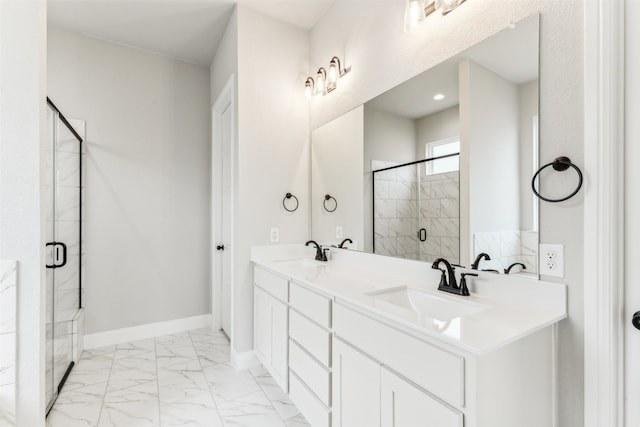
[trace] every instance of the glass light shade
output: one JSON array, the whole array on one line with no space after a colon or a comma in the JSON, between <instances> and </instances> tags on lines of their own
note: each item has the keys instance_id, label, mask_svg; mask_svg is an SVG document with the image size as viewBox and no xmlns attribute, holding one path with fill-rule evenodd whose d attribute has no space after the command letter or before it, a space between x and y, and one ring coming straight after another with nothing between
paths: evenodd
<instances>
[{"instance_id":1,"label":"glass light shade","mask_svg":"<svg viewBox=\"0 0 640 427\"><path fill-rule=\"evenodd\" d=\"M313 95L314 83L313 79L310 77L306 80L305 85L305 94L308 99Z\"/></svg>"},{"instance_id":2,"label":"glass light shade","mask_svg":"<svg viewBox=\"0 0 640 427\"><path fill-rule=\"evenodd\" d=\"M405 32L410 32L416 29L421 22L425 20L425 4L424 0L407 0L405 9L404 22L404 28Z\"/></svg>"},{"instance_id":3,"label":"glass light shade","mask_svg":"<svg viewBox=\"0 0 640 427\"><path fill-rule=\"evenodd\" d=\"M335 84L339 78L340 74L339 67L336 60L332 60L330 64L329 69L327 73L327 81L330 83Z\"/></svg>"},{"instance_id":4,"label":"glass light shade","mask_svg":"<svg viewBox=\"0 0 640 427\"><path fill-rule=\"evenodd\" d=\"M435 3L435 7L442 12L443 15L448 13L450 12L460 5L464 0L436 0Z\"/></svg>"},{"instance_id":5,"label":"glass light shade","mask_svg":"<svg viewBox=\"0 0 640 427\"><path fill-rule=\"evenodd\" d=\"M318 93L323 93L325 90L325 85L326 73L325 71L322 67L318 72L317 74L316 85Z\"/></svg>"}]
</instances>

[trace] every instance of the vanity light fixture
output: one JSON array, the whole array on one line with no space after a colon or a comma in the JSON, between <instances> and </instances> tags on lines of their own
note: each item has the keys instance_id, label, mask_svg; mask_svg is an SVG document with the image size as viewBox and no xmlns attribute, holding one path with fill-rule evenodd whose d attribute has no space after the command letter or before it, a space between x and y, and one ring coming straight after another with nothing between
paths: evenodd
<instances>
[{"instance_id":1,"label":"vanity light fixture","mask_svg":"<svg viewBox=\"0 0 640 427\"><path fill-rule=\"evenodd\" d=\"M441 93L438 93L433 96L433 99L437 101L441 100L445 98L445 95Z\"/></svg>"},{"instance_id":2,"label":"vanity light fixture","mask_svg":"<svg viewBox=\"0 0 640 427\"><path fill-rule=\"evenodd\" d=\"M338 80L350 71L350 67L343 68L340 59L336 56L331 58L328 70L328 72L323 66L318 69L315 81L312 77L308 77L305 82L305 92L308 98L313 95L320 94L324 95L336 89Z\"/></svg>"},{"instance_id":3,"label":"vanity light fixture","mask_svg":"<svg viewBox=\"0 0 640 427\"><path fill-rule=\"evenodd\" d=\"M326 93L326 70L322 67L320 68L319 68L317 73L316 82L317 93L321 93L324 94Z\"/></svg>"},{"instance_id":4,"label":"vanity light fixture","mask_svg":"<svg viewBox=\"0 0 640 427\"><path fill-rule=\"evenodd\" d=\"M312 95L314 95L314 81L312 77L308 77L306 80L305 85L305 93L307 98L311 98Z\"/></svg>"},{"instance_id":5,"label":"vanity light fixture","mask_svg":"<svg viewBox=\"0 0 640 427\"><path fill-rule=\"evenodd\" d=\"M411 32L416 29L421 22L427 17L437 10L441 11L442 15L445 15L452 11L466 0L407 0L405 8L404 23L404 32Z\"/></svg>"}]
</instances>

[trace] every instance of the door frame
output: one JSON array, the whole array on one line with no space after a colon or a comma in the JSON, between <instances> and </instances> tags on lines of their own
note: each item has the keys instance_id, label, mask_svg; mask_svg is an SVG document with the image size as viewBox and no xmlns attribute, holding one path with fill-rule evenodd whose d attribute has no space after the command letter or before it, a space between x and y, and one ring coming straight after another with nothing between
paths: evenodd
<instances>
[{"instance_id":1,"label":"door frame","mask_svg":"<svg viewBox=\"0 0 640 427\"><path fill-rule=\"evenodd\" d=\"M584 1L584 164L586 173L584 207L584 417L585 427L620 426L624 424L624 321L623 299L624 289L624 202L624 30L624 0Z\"/></svg>"},{"instance_id":2,"label":"door frame","mask_svg":"<svg viewBox=\"0 0 640 427\"><path fill-rule=\"evenodd\" d=\"M212 329L217 330L222 328L221 281L217 271L222 268L221 257L216 256L215 246L223 239L218 232L218 223L223 220L219 217L217 208L222 197L219 191L222 183L218 174L215 173L221 162L225 160L229 161L231 178L230 187L230 242L224 242L232 249L227 253L230 265L230 324L229 339L233 342L234 320L234 301L235 297L234 276L234 242L235 238L234 227L235 199L235 153L236 149L235 128L236 119L235 104L235 77L232 73L212 106L211 175L211 243L210 248L211 258L211 295ZM222 159L221 128L222 114L229 107L231 124L229 132L230 144L231 144L229 152L230 159Z\"/></svg>"}]
</instances>

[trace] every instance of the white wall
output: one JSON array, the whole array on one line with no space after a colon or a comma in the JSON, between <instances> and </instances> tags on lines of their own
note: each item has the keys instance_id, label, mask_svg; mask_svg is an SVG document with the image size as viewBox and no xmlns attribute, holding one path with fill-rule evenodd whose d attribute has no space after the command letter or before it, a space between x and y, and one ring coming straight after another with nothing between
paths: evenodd
<instances>
[{"instance_id":1,"label":"white wall","mask_svg":"<svg viewBox=\"0 0 640 427\"><path fill-rule=\"evenodd\" d=\"M399 163L406 163L420 159L415 157L416 131L416 125L414 120L375 110L364 105L364 153L363 157L364 189L363 195L364 199L364 248L360 242L358 246L368 252L372 252L372 212L373 208L371 166L371 160L389 161Z\"/></svg>"},{"instance_id":2,"label":"white wall","mask_svg":"<svg viewBox=\"0 0 640 427\"><path fill-rule=\"evenodd\" d=\"M17 425L35 427L44 426L45 399L44 394L44 329L45 290L44 271L44 215L41 207L44 202L42 173L45 161L41 157L46 139L46 3L33 1L13 2L1 1L0 6L0 260L18 260L17 319L17 360L16 417Z\"/></svg>"},{"instance_id":3,"label":"white wall","mask_svg":"<svg viewBox=\"0 0 640 427\"><path fill-rule=\"evenodd\" d=\"M461 247L468 249L461 254L461 262L467 266L475 257L472 243L474 233L513 230L519 230L519 197L515 197L519 191L519 120L518 87L492 71L468 59L462 59L459 64L460 128L461 150L460 175L461 199Z\"/></svg>"},{"instance_id":4,"label":"white wall","mask_svg":"<svg viewBox=\"0 0 640 427\"><path fill-rule=\"evenodd\" d=\"M364 139L364 108L360 106L337 119L312 131L312 141L311 194L316 196L311 202L311 210L312 227L311 238L322 244L336 241L336 226L343 226L343 238L350 238L361 247L364 238L363 217L364 208L362 195L363 187L363 166L362 162ZM337 205L335 212L327 212L323 206L324 199L320 198L328 193L336 199ZM331 200L327 202L328 209L333 209L335 203Z\"/></svg>"},{"instance_id":5,"label":"white wall","mask_svg":"<svg viewBox=\"0 0 640 427\"><path fill-rule=\"evenodd\" d=\"M49 63L48 68L49 96L66 116L87 120L86 147L85 226L84 245L86 253L86 333L92 333L209 313L209 291L210 93L208 69L144 51L130 48L62 30L51 28L49 32L48 45Z\"/></svg>"},{"instance_id":6,"label":"white wall","mask_svg":"<svg viewBox=\"0 0 640 427\"><path fill-rule=\"evenodd\" d=\"M533 203L534 204L532 191L530 190L531 178L536 171L533 167L533 151L534 147L533 134L533 117L538 115L538 80L522 84L518 88L519 96L519 139L520 143L519 154L520 163L519 167L520 177L520 194L525 196L520 196L520 230L530 230L534 229Z\"/></svg>"},{"instance_id":7,"label":"white wall","mask_svg":"<svg viewBox=\"0 0 640 427\"><path fill-rule=\"evenodd\" d=\"M219 45L210 68L210 74L211 80L210 84L211 92L211 104L213 104L231 75L237 74L238 62L238 39L237 16L237 10L234 9L222 39ZM236 92L237 90L237 78L236 80Z\"/></svg>"},{"instance_id":8,"label":"white wall","mask_svg":"<svg viewBox=\"0 0 640 427\"><path fill-rule=\"evenodd\" d=\"M238 105L237 160L238 180L235 193L237 206L235 222L235 263L233 344L235 351L242 352L252 350L253 310L253 278L250 254L250 246L269 244L270 227L280 228L280 243L291 243L303 241L308 237L310 208L309 189L309 129L308 102L303 91L308 67L308 33L239 5L237 9L238 47L237 99ZM301 203L295 213L287 213L282 206L282 199L287 192L295 193Z\"/></svg>"},{"instance_id":9,"label":"white wall","mask_svg":"<svg viewBox=\"0 0 640 427\"><path fill-rule=\"evenodd\" d=\"M369 2L364 14L361 2L336 2L310 33L310 70L326 63L334 55L338 55L353 69L340 83L339 88L330 96L313 98L311 102L311 125L312 129L344 113L457 53L534 13L541 13L540 54L540 110L541 162L547 162L559 155L566 155L579 165L583 159L583 1L529 0L467 1L453 12L445 16L435 13L413 34L403 34L404 3L399 1ZM558 396L559 426L577 426L583 424L583 295L582 291L583 251L582 195L560 204L540 204L540 234L542 242L563 244L565 248L565 281L569 288L569 319L561 323L559 330Z\"/></svg>"},{"instance_id":10,"label":"white wall","mask_svg":"<svg viewBox=\"0 0 640 427\"><path fill-rule=\"evenodd\" d=\"M460 132L459 127L459 116L458 105L450 108L437 112L416 120L416 159L425 159L425 144L459 136Z\"/></svg>"}]
</instances>

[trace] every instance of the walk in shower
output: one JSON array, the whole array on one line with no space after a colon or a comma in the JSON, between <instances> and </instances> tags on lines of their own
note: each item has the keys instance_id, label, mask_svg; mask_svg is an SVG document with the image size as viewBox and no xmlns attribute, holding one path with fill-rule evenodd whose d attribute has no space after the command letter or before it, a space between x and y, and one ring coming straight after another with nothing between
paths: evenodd
<instances>
[{"instance_id":1,"label":"walk in shower","mask_svg":"<svg viewBox=\"0 0 640 427\"><path fill-rule=\"evenodd\" d=\"M378 254L427 261L442 257L454 263L458 263L460 258L460 212L459 153L455 153L398 165L391 162L373 161L373 252Z\"/></svg>"},{"instance_id":2,"label":"walk in shower","mask_svg":"<svg viewBox=\"0 0 640 427\"><path fill-rule=\"evenodd\" d=\"M47 114L48 139L45 154L46 230L46 393L47 411L51 408L77 358L78 346L78 319L81 314L82 300L82 186L82 165L83 139L73 126L60 112L51 100L47 99Z\"/></svg>"}]
</instances>

